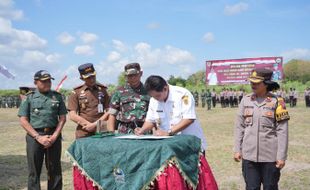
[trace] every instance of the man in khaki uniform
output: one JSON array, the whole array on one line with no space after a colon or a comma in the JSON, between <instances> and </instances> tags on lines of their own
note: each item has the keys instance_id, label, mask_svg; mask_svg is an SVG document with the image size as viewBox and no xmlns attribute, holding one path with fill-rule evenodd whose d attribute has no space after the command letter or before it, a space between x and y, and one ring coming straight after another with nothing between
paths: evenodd
<instances>
[{"instance_id":1,"label":"man in khaki uniform","mask_svg":"<svg viewBox=\"0 0 310 190\"><path fill-rule=\"evenodd\" d=\"M246 185L246 189L259 190L262 182L265 190L274 190L278 189L278 183L280 176L280 169L284 167L287 158L288 142L288 123L289 117L283 98L278 98L269 92L278 89L279 85L271 80L272 71L265 69L255 69L249 79L253 92L252 94L247 95L242 99L240 104L235 127L234 159L239 162L242 158L242 170Z\"/></svg>"},{"instance_id":2,"label":"man in khaki uniform","mask_svg":"<svg viewBox=\"0 0 310 190\"><path fill-rule=\"evenodd\" d=\"M100 121L107 120L108 116L108 112L105 112L109 105L109 96L106 90L106 86L96 82L96 72L92 63L87 63L82 65L78 69L80 74L80 78L85 82L82 85L75 87L68 99L68 104L69 116L71 120L77 123L76 134L76 138L80 138L90 136L95 134L97 127L96 129L98 123L104 123Z\"/></svg>"}]
</instances>

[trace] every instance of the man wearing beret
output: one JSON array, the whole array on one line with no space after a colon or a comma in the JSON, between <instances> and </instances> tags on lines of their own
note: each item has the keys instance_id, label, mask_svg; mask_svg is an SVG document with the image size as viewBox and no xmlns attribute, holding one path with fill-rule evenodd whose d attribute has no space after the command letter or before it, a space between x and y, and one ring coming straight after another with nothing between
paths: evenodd
<instances>
[{"instance_id":1,"label":"man wearing beret","mask_svg":"<svg viewBox=\"0 0 310 190\"><path fill-rule=\"evenodd\" d=\"M48 190L58 190L62 189L61 156L61 131L66 121L66 115L67 111L61 95L58 92L51 90L51 79L53 79L49 73L43 69L34 74L34 84L36 85L37 89L28 93L22 103L18 113L21 125L27 132L26 139L26 143L28 167L29 172L28 177L28 190L40 190L40 177L44 156L48 175Z\"/></svg>"},{"instance_id":2,"label":"man wearing beret","mask_svg":"<svg viewBox=\"0 0 310 190\"><path fill-rule=\"evenodd\" d=\"M110 102L108 128L109 131L113 131L118 128L118 132L123 134L134 133L134 129L137 127L142 127L143 123L145 119L150 97L148 95L141 81L141 79L143 72L141 68L139 63L128 63L124 69L127 83L123 86L118 87L114 94L113 94Z\"/></svg>"}]
</instances>

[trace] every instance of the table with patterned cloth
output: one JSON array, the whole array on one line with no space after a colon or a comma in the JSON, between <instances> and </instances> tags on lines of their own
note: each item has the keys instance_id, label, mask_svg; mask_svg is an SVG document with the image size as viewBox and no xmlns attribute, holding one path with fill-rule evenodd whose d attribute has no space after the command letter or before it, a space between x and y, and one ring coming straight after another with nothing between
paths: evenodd
<instances>
[{"instance_id":1,"label":"table with patterned cloth","mask_svg":"<svg viewBox=\"0 0 310 190\"><path fill-rule=\"evenodd\" d=\"M206 189L214 190L218 189L216 182L207 161L201 151L201 143L199 138L189 135L178 135L171 138L161 139L142 139L120 139L115 136L106 136L102 138L94 138L90 137L78 139L72 143L66 152L73 164L73 181L75 190L118 189L130 190L147 189L159 189L166 190L185 189L183 190L197 189L201 190Z\"/></svg>"}]
</instances>

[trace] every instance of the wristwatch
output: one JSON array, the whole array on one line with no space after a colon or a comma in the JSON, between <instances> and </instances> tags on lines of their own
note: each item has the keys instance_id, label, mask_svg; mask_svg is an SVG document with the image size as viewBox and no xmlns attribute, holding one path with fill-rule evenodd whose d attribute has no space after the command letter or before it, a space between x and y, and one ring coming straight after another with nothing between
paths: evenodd
<instances>
[{"instance_id":1,"label":"wristwatch","mask_svg":"<svg viewBox=\"0 0 310 190\"><path fill-rule=\"evenodd\" d=\"M174 134L171 128L170 130L169 128L168 133L169 136L174 136Z\"/></svg>"}]
</instances>

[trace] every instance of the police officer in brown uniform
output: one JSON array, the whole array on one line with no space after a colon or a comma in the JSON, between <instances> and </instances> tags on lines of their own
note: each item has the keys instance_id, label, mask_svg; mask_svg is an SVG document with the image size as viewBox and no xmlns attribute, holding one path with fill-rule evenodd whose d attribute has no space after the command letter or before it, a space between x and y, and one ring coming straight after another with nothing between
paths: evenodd
<instances>
[{"instance_id":1,"label":"police officer in brown uniform","mask_svg":"<svg viewBox=\"0 0 310 190\"><path fill-rule=\"evenodd\" d=\"M239 108L239 112L236 119L235 132L234 159L239 162L242 159L242 170L246 185L246 190L259 190L262 183L264 190L277 190L280 177L280 169L284 167L287 158L288 142L288 123L289 117L283 98L278 98L269 91L279 89L279 85L275 82L271 81L272 71L265 69L255 69L252 73L248 80L250 81L253 93L245 96L241 101Z\"/></svg>"},{"instance_id":2,"label":"police officer in brown uniform","mask_svg":"<svg viewBox=\"0 0 310 190\"><path fill-rule=\"evenodd\" d=\"M109 104L109 96L106 90L107 87L101 84L96 82L96 72L92 63L87 63L79 66L78 68L80 75L80 79L84 81L82 85L75 87L68 99L68 104L69 116L71 120L77 123L76 134L76 138L80 138L89 136L94 135L99 124L108 119L108 114L106 110ZM103 126L99 126L100 129Z\"/></svg>"}]
</instances>

